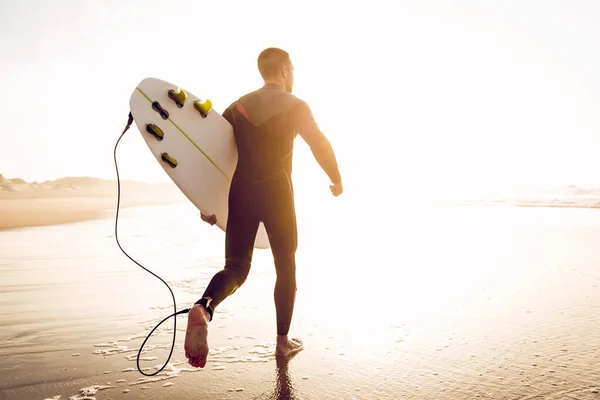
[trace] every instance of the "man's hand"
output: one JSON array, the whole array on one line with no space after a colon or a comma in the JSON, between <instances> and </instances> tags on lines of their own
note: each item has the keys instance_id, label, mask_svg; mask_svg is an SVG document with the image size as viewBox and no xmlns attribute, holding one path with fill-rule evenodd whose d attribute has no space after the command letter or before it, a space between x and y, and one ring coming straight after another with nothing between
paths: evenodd
<instances>
[{"instance_id":1,"label":"man's hand","mask_svg":"<svg viewBox=\"0 0 600 400\"><path fill-rule=\"evenodd\" d=\"M332 194L336 197L342 194L343 192L343 185L341 181L336 183L335 183L332 185L330 185L330 189Z\"/></svg>"},{"instance_id":2,"label":"man's hand","mask_svg":"<svg viewBox=\"0 0 600 400\"><path fill-rule=\"evenodd\" d=\"M216 224L217 220L216 215L214 214L210 215L206 215L201 212L201 219L205 222L210 223L208 224L212 225Z\"/></svg>"}]
</instances>

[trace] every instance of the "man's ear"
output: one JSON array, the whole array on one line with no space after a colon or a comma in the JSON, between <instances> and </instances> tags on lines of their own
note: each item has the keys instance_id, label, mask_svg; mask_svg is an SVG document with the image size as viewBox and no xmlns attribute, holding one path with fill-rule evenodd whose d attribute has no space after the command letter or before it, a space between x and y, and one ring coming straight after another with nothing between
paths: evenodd
<instances>
[{"instance_id":1,"label":"man's ear","mask_svg":"<svg viewBox=\"0 0 600 400\"><path fill-rule=\"evenodd\" d=\"M287 65L283 65L281 72L282 73L282 77L286 78L289 73L289 67Z\"/></svg>"}]
</instances>

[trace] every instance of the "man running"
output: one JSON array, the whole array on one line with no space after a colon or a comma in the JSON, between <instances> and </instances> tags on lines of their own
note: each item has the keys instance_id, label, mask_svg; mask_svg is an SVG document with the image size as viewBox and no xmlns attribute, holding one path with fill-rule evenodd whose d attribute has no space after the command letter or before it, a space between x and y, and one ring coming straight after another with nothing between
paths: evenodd
<instances>
[{"instance_id":1,"label":"man running","mask_svg":"<svg viewBox=\"0 0 600 400\"><path fill-rule=\"evenodd\" d=\"M288 338L294 306L296 291L296 277L295 254L297 246L297 234L293 187L291 179L293 144L296 135L300 134L310 147L315 158L331 181L330 189L332 194L337 197L344 191L335 155L330 143L318 127L307 103L291 94L294 81L294 67L287 52L278 48L268 48L260 53L258 60L258 69L264 81L264 87L243 96L229 106L222 114L233 126L238 152L238 162L230 187L226 230L225 265L211 280L202 297L195 304L189 312L185 343L185 352L190 365L202 368L206 365L208 350L208 326L218 305L244 283L249 273L256 235L260 222L264 223L273 254L277 277L274 292L277 326L276 355L287 357L302 349L302 342ZM203 220L211 224L217 223L215 216L202 215Z\"/></svg>"}]
</instances>

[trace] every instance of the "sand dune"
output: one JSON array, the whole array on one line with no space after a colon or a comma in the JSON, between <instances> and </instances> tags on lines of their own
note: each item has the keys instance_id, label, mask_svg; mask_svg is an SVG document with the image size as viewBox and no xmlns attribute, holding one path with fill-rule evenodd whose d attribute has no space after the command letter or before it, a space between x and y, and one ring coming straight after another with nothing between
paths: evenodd
<instances>
[{"instance_id":1,"label":"sand dune","mask_svg":"<svg viewBox=\"0 0 600 400\"><path fill-rule=\"evenodd\" d=\"M107 180L85 177L68 177L40 183L34 182L30 183L20 179L7 179L0 175L0 229L7 229L74 222L102 217L105 210L117 208L117 182L113 180ZM148 184L130 181L121 181L121 207L126 207L189 202L173 183Z\"/></svg>"}]
</instances>

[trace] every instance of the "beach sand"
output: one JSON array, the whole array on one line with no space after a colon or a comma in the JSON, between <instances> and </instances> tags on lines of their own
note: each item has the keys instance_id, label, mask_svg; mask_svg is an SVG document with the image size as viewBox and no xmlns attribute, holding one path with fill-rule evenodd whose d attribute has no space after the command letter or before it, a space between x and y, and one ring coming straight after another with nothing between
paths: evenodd
<instances>
[{"instance_id":1,"label":"beach sand","mask_svg":"<svg viewBox=\"0 0 600 400\"><path fill-rule=\"evenodd\" d=\"M26 227L50 225L77 222L105 217L107 210L115 209L117 204L116 197L107 196L99 197L66 197L44 198L0 199L0 230ZM156 198L141 197L127 198L122 199L120 206L124 208L131 207L154 205L175 203L181 201L176 198L160 196Z\"/></svg>"},{"instance_id":2,"label":"beach sand","mask_svg":"<svg viewBox=\"0 0 600 400\"><path fill-rule=\"evenodd\" d=\"M49 185L42 187L27 187L23 189L14 191L0 190L0 230L49 225L77 222L104 217L107 210L114 210L117 205L117 182L90 180L80 187L62 187L54 188ZM122 191L120 207L126 208L130 207L189 202L173 183L153 185L125 182L122 186Z\"/></svg>"},{"instance_id":3,"label":"beach sand","mask_svg":"<svg viewBox=\"0 0 600 400\"><path fill-rule=\"evenodd\" d=\"M174 311L166 285L123 257L110 234L113 222L110 217L81 223L0 232L0 275L0 398L13 399L177 399L445 399L600 399L600 346L597 330L600 319L600 266L597 255L600 219L598 210L501 207L457 207L437 210L399 212L394 235L357 235L357 221L331 221L309 230L304 224L298 254L298 294L291 335L303 339L306 348L289 362L278 362L273 356L275 324L273 300L274 269L270 252L257 250L247 282L219 308L209 330L210 359L205 369L194 369L185 363L183 349L186 315L178 316L176 346L168 366L156 376L147 377L137 372L136 357L143 340L160 321ZM199 221L192 205L124 209L121 242L134 258L167 281L176 295L178 311L189 306L201 295L209 280L223 265L223 234ZM146 344L139 366L148 374L157 371L169 357L174 321L170 318Z\"/></svg>"}]
</instances>

